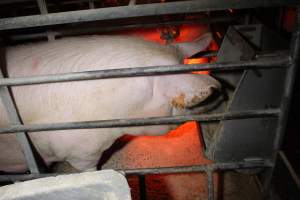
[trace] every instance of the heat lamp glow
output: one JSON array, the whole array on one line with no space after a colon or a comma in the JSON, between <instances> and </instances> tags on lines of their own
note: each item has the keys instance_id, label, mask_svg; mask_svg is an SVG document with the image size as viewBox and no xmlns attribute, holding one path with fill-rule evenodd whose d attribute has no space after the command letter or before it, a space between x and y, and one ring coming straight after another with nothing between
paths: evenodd
<instances>
[{"instance_id":1,"label":"heat lamp glow","mask_svg":"<svg viewBox=\"0 0 300 200\"><path fill-rule=\"evenodd\" d=\"M204 144L201 135L199 124L195 122L188 122L162 136L141 136L137 137L128 135L121 138L118 142L122 148L118 147L118 151L114 152L105 165L109 166L117 163L116 168L141 168L162 167L185 166L201 164L208 164L212 162L204 157ZM206 188L206 174L193 174L153 175L147 177L146 181L147 187L150 191L157 191L157 194L148 193L148 199L160 199L162 194L167 196L171 199L186 199L187 197L198 196L205 198L207 193ZM207 32L207 27L202 25L182 25L178 35L172 42L179 42L192 41L196 38ZM132 35L142 37L147 40L153 41L162 44L167 42L161 38L161 29L140 29L138 30L121 32L121 34ZM183 64L200 64L214 61L215 58L185 58ZM128 180L134 191L139 187L134 186L137 180L132 177ZM217 50L217 44L212 42L208 50ZM192 73L201 74L209 74L209 71L201 71ZM137 189L133 194L140 193Z\"/></svg>"}]
</instances>

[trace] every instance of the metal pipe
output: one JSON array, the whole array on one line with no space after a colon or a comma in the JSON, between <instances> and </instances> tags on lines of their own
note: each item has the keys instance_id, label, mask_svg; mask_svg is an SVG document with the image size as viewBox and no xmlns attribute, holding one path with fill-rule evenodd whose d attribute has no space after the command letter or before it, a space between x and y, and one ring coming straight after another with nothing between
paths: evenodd
<instances>
[{"instance_id":1,"label":"metal pipe","mask_svg":"<svg viewBox=\"0 0 300 200\"><path fill-rule=\"evenodd\" d=\"M299 4L299 0L251 0L253 1L245 0L224 0L221 2L218 0L202 0L200 1L194 0L192 1L184 1L163 3L159 3L113 7L105 8L74 11L46 14L48 15L40 15L26 16L11 18L6 18L0 19L0 30L6 30L13 29L34 27L52 25L93 21L102 20L108 20L126 18L134 17L151 16L169 14L174 14L189 13L202 12L214 10L239 9L262 7L271 7L287 5L294 5Z\"/></svg>"},{"instance_id":2,"label":"metal pipe","mask_svg":"<svg viewBox=\"0 0 300 200\"><path fill-rule=\"evenodd\" d=\"M262 69L279 68L285 67L290 64L290 58L283 56L281 57L269 58L265 59L249 61L231 62L224 63L202 64L198 64L182 65L184 64L165 66L139 67L135 68L125 68L117 69L101 70L81 72L66 73L49 75L34 76L26 77L6 78L0 79L0 86L14 86L27 85L47 83L52 83L72 81L92 80L99 79L116 78L129 77L144 76L159 75L170 74L183 73L195 71L204 71L208 70L210 71L233 70L258 69Z\"/></svg>"},{"instance_id":3,"label":"metal pipe","mask_svg":"<svg viewBox=\"0 0 300 200\"><path fill-rule=\"evenodd\" d=\"M273 166L273 164L268 160L259 160L261 161L253 162L235 162L206 164L190 166L165 167L161 168L131 169L119 169L118 171L122 172L127 175L137 175L158 174L164 174L181 173L202 172L206 172L209 170L213 171L220 170L224 170L245 169L249 169L254 168L267 167L268 168Z\"/></svg>"},{"instance_id":4,"label":"metal pipe","mask_svg":"<svg viewBox=\"0 0 300 200\"><path fill-rule=\"evenodd\" d=\"M281 110L278 121L278 126L276 132L276 137L274 141L274 148L277 152L280 149L282 141L286 127L289 112L290 104L292 97L293 89L297 71L300 61L300 7L298 8L297 17L297 21L291 44L291 52L292 62L291 66L287 69L286 78L284 85L284 89L283 96L282 96L280 108Z\"/></svg>"},{"instance_id":5,"label":"metal pipe","mask_svg":"<svg viewBox=\"0 0 300 200\"><path fill-rule=\"evenodd\" d=\"M129 3L129 5L135 5L136 4L136 0L130 0Z\"/></svg>"},{"instance_id":6,"label":"metal pipe","mask_svg":"<svg viewBox=\"0 0 300 200\"><path fill-rule=\"evenodd\" d=\"M57 37L61 37L81 35L86 34L105 33L115 31L124 30L128 30L138 28L149 28L165 26L174 26L184 24L206 24L226 22L237 20L237 18L232 16L220 17L208 17L204 16L195 20L195 19L191 20L167 21L160 21L156 23L155 22L131 24L127 25L123 25L105 26L87 27L82 28L74 27L67 29L61 29L63 30L58 29L52 32ZM43 32L39 32L41 33L34 33L10 35L8 36L10 40L15 41L29 40L46 38L48 36Z\"/></svg>"},{"instance_id":7,"label":"metal pipe","mask_svg":"<svg viewBox=\"0 0 300 200\"><path fill-rule=\"evenodd\" d=\"M212 170L208 170L206 174L207 174L207 182L208 196L208 200L214 200L214 185L213 176L213 172Z\"/></svg>"},{"instance_id":8,"label":"metal pipe","mask_svg":"<svg viewBox=\"0 0 300 200\"><path fill-rule=\"evenodd\" d=\"M263 168L269 168L273 166L270 160L262 160L258 162L238 162L218 163L208 164L189 166L166 167L160 168L153 168L131 169L115 169L123 174L128 175L137 175L158 174L167 174L182 173L201 172L205 172L208 170L216 171L214 170L229 170L240 169ZM33 179L46 177L53 176L64 175L62 174L10 174L6 175L0 175L0 182L17 181L23 181Z\"/></svg>"},{"instance_id":9,"label":"metal pipe","mask_svg":"<svg viewBox=\"0 0 300 200\"><path fill-rule=\"evenodd\" d=\"M164 117L141 118L133 119L122 119L102 120L94 121L72 122L60 123L38 124L14 125L8 127L4 127L0 128L0 134L14 133L19 132L35 132L57 130L82 129L108 128L139 126L158 125L176 124L183 123L189 121L194 121L205 122L225 120L241 119L250 118L257 118L276 117L280 110L276 109L268 109L266 110L254 110L240 111L224 113L207 114L197 115L187 115Z\"/></svg>"},{"instance_id":10,"label":"metal pipe","mask_svg":"<svg viewBox=\"0 0 300 200\"><path fill-rule=\"evenodd\" d=\"M300 59L300 5L297 9L297 19L295 28L292 39L291 44L290 52L292 57L292 62L291 66L287 70L286 77L284 85L284 90L283 95L281 101L280 110L276 132L275 138L273 142L273 146L274 150L273 155L274 162L278 155L278 151L280 150L285 133L288 117L294 84L296 76L297 68L299 67ZM267 197L270 191L271 184L274 168L272 168L266 172L265 176L264 185L264 192Z\"/></svg>"},{"instance_id":11,"label":"metal pipe","mask_svg":"<svg viewBox=\"0 0 300 200\"><path fill-rule=\"evenodd\" d=\"M10 93L9 88L4 86L0 87L0 100L4 107L4 110L2 110L2 114L6 113L10 124L21 124L23 123L13 97L12 93ZM30 172L33 173L40 173L40 170L37 161L36 157L33 150L34 147L31 145L29 135L25 132L20 132L16 134L16 138L22 149L26 163ZM0 59L4 59L4 51L0 50L1 54ZM1 69L0 70L0 78L3 78L3 73Z\"/></svg>"}]
</instances>

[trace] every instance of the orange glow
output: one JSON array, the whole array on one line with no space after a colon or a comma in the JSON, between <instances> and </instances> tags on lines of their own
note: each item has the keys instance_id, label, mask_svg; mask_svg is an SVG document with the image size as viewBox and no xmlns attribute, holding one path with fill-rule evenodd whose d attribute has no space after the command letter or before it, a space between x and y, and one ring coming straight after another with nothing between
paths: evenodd
<instances>
[{"instance_id":1,"label":"orange glow","mask_svg":"<svg viewBox=\"0 0 300 200\"><path fill-rule=\"evenodd\" d=\"M199 137L200 130L196 122L188 122L184 124L164 135L158 136L127 136L120 138L127 143L121 150L123 151L117 152L118 160L121 161L119 168L132 168L155 167L182 166L186 165L200 164L202 163L207 164L212 162L205 158L203 151L204 147L204 142L202 141L202 137Z\"/></svg>"},{"instance_id":2,"label":"orange glow","mask_svg":"<svg viewBox=\"0 0 300 200\"><path fill-rule=\"evenodd\" d=\"M116 168L143 168L162 167L185 166L201 164L209 164L213 162L207 159L204 154L204 142L201 136L201 131L197 122L187 122L164 135L158 136L133 136L127 135L117 140L118 145L117 151L114 151L110 159ZM168 194L170 199L185 199L196 196L201 196L204 200L207 196L206 185L206 174L201 174L189 173L191 174L153 175L147 175L147 188L153 192L149 192L150 199L161 199L156 197L151 197L152 193L160 193L156 191L162 191ZM172 28L159 28L155 29L138 29L134 30L117 32L116 34L120 34L131 35L141 37L147 40L162 44L166 44L165 40L161 38L161 33L166 30L170 31L175 35ZM192 41L198 38L208 30L207 26L201 25L183 25L179 27L179 35L171 42L185 42ZM184 64L195 64L208 63L213 61L217 58L193 58L191 59L184 59ZM217 50L218 46L213 40L208 49L213 50ZM209 74L209 71L192 72L198 74ZM133 184L129 179L129 183L133 190L136 189ZM218 182L215 175L215 184L219 183ZM133 194L140 192L136 191ZM220 38L220 33L218 33Z\"/></svg>"},{"instance_id":3,"label":"orange glow","mask_svg":"<svg viewBox=\"0 0 300 200\"><path fill-rule=\"evenodd\" d=\"M194 58L190 59L184 59L184 64L199 64L208 63L208 58ZM208 71L196 71L191 73L196 74L205 74L207 75L211 73Z\"/></svg>"},{"instance_id":4,"label":"orange glow","mask_svg":"<svg viewBox=\"0 0 300 200\"><path fill-rule=\"evenodd\" d=\"M131 136L124 137L120 140L128 144L122 149L121 155L122 167L134 168L139 167L171 166L178 165L187 165L205 163L210 163L210 161L204 158L203 152L201 151L204 147L201 137L199 139L200 131L196 122L190 122L182 125L176 129L162 136L141 136L137 137ZM131 35L144 38L144 39L162 44L165 44L165 40L161 38L161 33L167 30L172 32L177 30L176 28L168 27L161 27L163 28L143 29L139 29L115 32L118 34ZM183 25L179 26L179 34L172 42L176 43L181 42L187 42L192 41L198 38L203 34L207 32L208 28L206 25L200 25L196 24L194 25ZM193 58L191 59L184 59L184 64L195 64L208 63L212 61L212 58ZM139 162L140 152L144 152L149 158L148 161L144 160ZM218 49L217 43L213 42L208 49L214 50ZM196 71L195 74L210 74L209 71ZM134 163L128 156L136 158ZM178 151L175 149L185 149L188 151ZM187 152L193 152L193 154L185 153Z\"/></svg>"},{"instance_id":5,"label":"orange glow","mask_svg":"<svg viewBox=\"0 0 300 200\"><path fill-rule=\"evenodd\" d=\"M117 164L116 168L126 169L141 168L166 167L181 166L187 166L212 163L212 161L205 158L204 151L204 143L201 136L201 131L196 122L188 122L184 124L164 135L158 136L125 136L120 139L126 143L123 147L113 154L112 158ZM205 174L193 173L188 173L186 174L154 175L147 175L146 182L149 193L149 199L161 199L160 193L168 197L167 199L181 200L182 199L193 199L192 197L199 196L204 197L201 199L207 199L207 194L206 187L207 179ZM128 181L133 190L133 194L138 193L136 185L137 181ZM218 189L218 177L216 173L215 178L215 188ZM140 198L136 197L134 200Z\"/></svg>"},{"instance_id":6,"label":"orange glow","mask_svg":"<svg viewBox=\"0 0 300 200\"><path fill-rule=\"evenodd\" d=\"M180 33L174 40L175 43L182 42L192 41L199 37L203 34L207 32L208 29L206 25L181 25L180 27L179 25ZM161 32L167 27L163 27L159 28L151 28L145 29L147 28L140 29L136 29L116 32L116 34L120 34L131 35L144 38L144 39L162 44L165 44L165 39L164 41L161 37Z\"/></svg>"}]
</instances>

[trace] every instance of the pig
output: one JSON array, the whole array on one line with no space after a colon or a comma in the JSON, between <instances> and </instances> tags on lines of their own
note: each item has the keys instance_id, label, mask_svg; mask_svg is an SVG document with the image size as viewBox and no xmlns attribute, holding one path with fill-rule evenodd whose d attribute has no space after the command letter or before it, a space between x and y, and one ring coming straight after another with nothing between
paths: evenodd
<instances>
[{"instance_id":1,"label":"pig","mask_svg":"<svg viewBox=\"0 0 300 200\"><path fill-rule=\"evenodd\" d=\"M23 86L15 86L11 88L22 120L26 124L49 123L115 119L126 118L159 117L183 114L185 109L195 106L221 87L219 82L209 75L188 74L182 74L121 78L33 85ZM18 77L86 71L100 70L120 68L173 65L182 63L182 59L206 48L211 40L211 35L208 33L193 42L171 45L162 45L129 36L102 36L98 35L64 38L49 42L42 42L22 45L6 48L6 68L9 77ZM48 166L55 162L67 162L78 171L88 171L95 170L99 159L104 151L111 146L116 139L125 134L140 135L159 135L167 133L172 127L165 125L154 126L72 130L37 132L29 133L31 141ZM11 172L23 172L28 170L24 158L21 147L18 143L14 134L0 134L0 171ZM0 127L9 126L8 118L2 103L0 103Z\"/></svg>"}]
</instances>

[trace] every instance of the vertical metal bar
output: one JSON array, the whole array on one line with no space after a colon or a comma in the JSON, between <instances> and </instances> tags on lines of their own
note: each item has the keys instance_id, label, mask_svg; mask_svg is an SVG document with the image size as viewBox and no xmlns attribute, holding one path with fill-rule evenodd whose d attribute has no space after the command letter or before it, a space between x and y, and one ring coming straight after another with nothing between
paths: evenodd
<instances>
[{"instance_id":1,"label":"vertical metal bar","mask_svg":"<svg viewBox=\"0 0 300 200\"><path fill-rule=\"evenodd\" d=\"M213 170L210 170L206 171L207 176L207 180L208 194L208 200L214 200L214 187L213 174Z\"/></svg>"},{"instance_id":2,"label":"vertical metal bar","mask_svg":"<svg viewBox=\"0 0 300 200\"><path fill-rule=\"evenodd\" d=\"M299 67L300 47L300 7L298 7L297 12L297 20L296 25L291 44L291 50L292 64L287 70L284 93L282 99L280 107L281 111L279 115L277 132L276 137L274 141L274 148L275 150L279 150L281 146L282 141L286 127L288 116L290 104L292 96L293 88L295 80L297 69Z\"/></svg>"},{"instance_id":3,"label":"vertical metal bar","mask_svg":"<svg viewBox=\"0 0 300 200\"><path fill-rule=\"evenodd\" d=\"M47 5L45 0L37 0L38 6L40 11L42 15L48 14L48 12ZM52 31L48 31L46 32L47 34L48 41L53 41L55 40L55 36L53 32Z\"/></svg>"},{"instance_id":4,"label":"vertical metal bar","mask_svg":"<svg viewBox=\"0 0 300 200\"><path fill-rule=\"evenodd\" d=\"M135 5L136 4L136 0L130 0L129 3L129 7L131 5Z\"/></svg>"},{"instance_id":5,"label":"vertical metal bar","mask_svg":"<svg viewBox=\"0 0 300 200\"><path fill-rule=\"evenodd\" d=\"M89 9L95 9L95 5L93 0L91 0L87 3L89 4Z\"/></svg>"},{"instance_id":6,"label":"vertical metal bar","mask_svg":"<svg viewBox=\"0 0 300 200\"><path fill-rule=\"evenodd\" d=\"M139 184L140 198L142 200L147 200L147 193L145 175L138 175Z\"/></svg>"},{"instance_id":7,"label":"vertical metal bar","mask_svg":"<svg viewBox=\"0 0 300 200\"><path fill-rule=\"evenodd\" d=\"M23 150L24 155L27 163L27 165L31 173L37 174L40 173L38 166L31 147L28 138L27 134L24 132L18 132L20 133L16 133L16 135L17 139ZM9 118L10 123L15 124L22 124L18 114L18 112L16 108L11 95L9 92L8 88L4 86L3 86L1 87L0 88L0 97L4 106L6 110L6 112ZM0 79L4 77L3 76L1 69L0 72Z\"/></svg>"},{"instance_id":8,"label":"vertical metal bar","mask_svg":"<svg viewBox=\"0 0 300 200\"><path fill-rule=\"evenodd\" d=\"M292 64L290 66L287 70L285 83L284 90L281 102L280 109L280 113L278 119L278 126L276 132L276 136L273 143L274 147L274 160L276 160L277 155L279 150L280 150L285 131L288 118L288 114L290 106L290 102L292 97L293 87L295 80L297 69L299 67L300 49L300 7L297 7L297 15L295 31L294 31L291 43L291 52L290 52L292 60ZM265 194L269 192L271 188L271 181L274 169L275 168L272 168L267 172L264 185Z\"/></svg>"},{"instance_id":9,"label":"vertical metal bar","mask_svg":"<svg viewBox=\"0 0 300 200\"><path fill-rule=\"evenodd\" d=\"M45 0L37 0L38 6L41 13L42 14L48 14L48 11Z\"/></svg>"}]
</instances>

